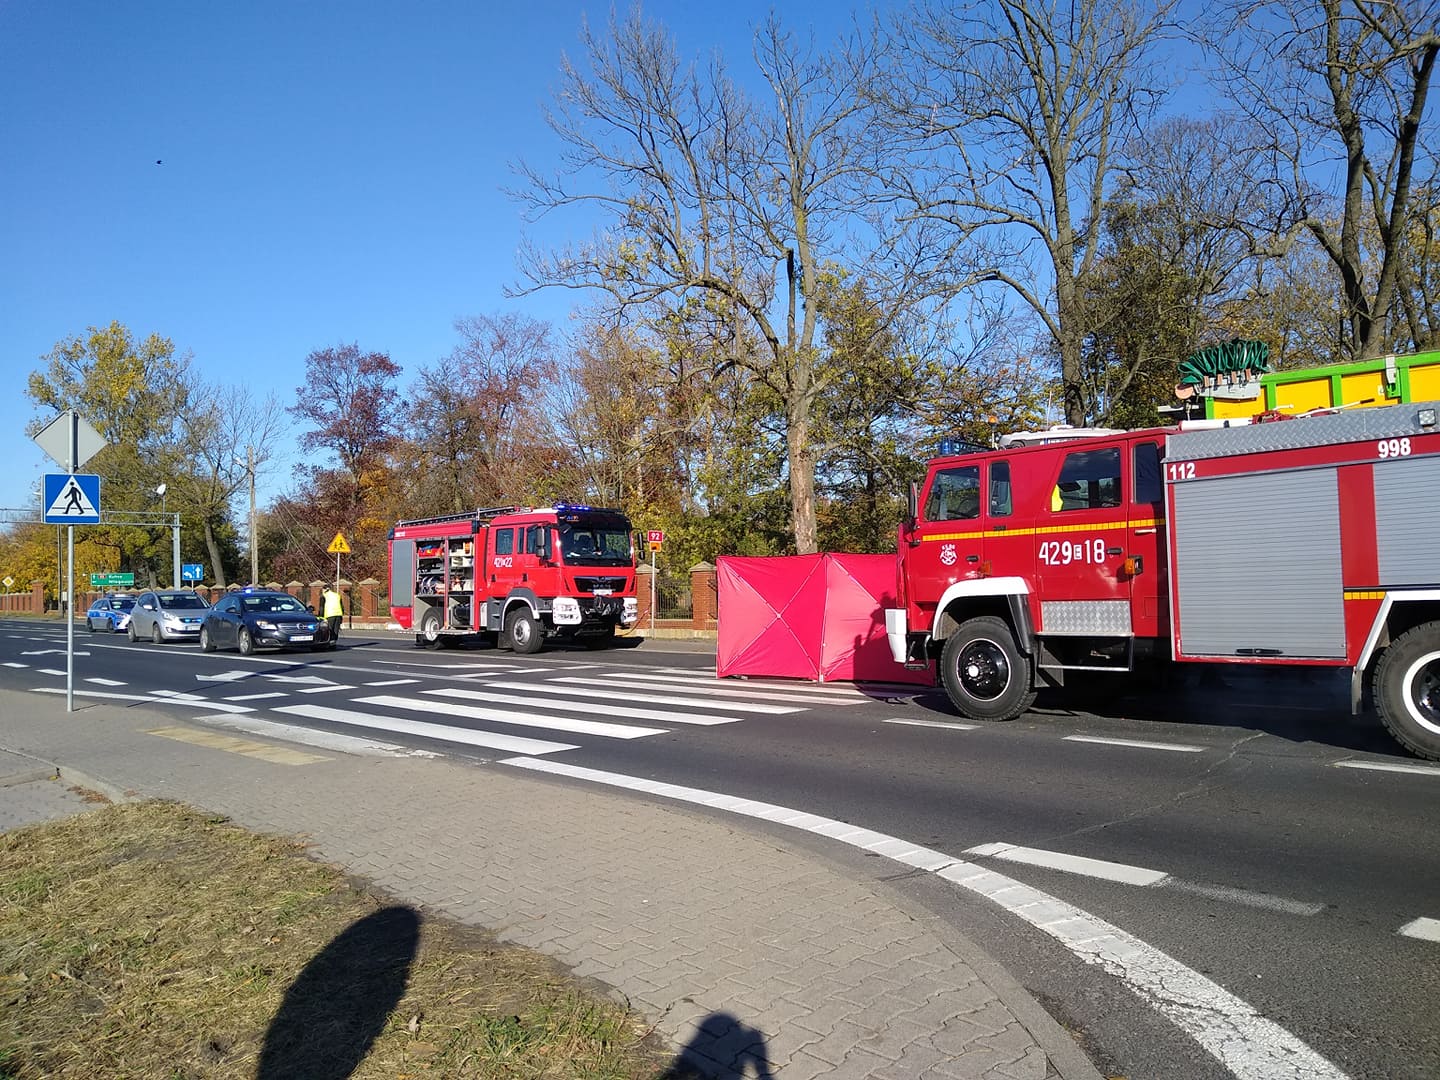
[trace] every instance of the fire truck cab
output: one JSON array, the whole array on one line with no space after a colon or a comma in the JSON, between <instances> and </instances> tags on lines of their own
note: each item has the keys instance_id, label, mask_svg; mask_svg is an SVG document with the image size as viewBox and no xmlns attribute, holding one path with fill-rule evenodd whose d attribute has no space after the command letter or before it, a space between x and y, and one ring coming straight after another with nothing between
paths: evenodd
<instances>
[{"instance_id":1,"label":"fire truck cab","mask_svg":"<svg viewBox=\"0 0 1440 1080\"><path fill-rule=\"evenodd\" d=\"M595 648L610 644L617 628L633 626L638 616L633 536L629 521L620 510L559 503L550 508L500 507L447 516L396 522L389 535L391 613L402 628L414 630L416 645L436 649L473 637L483 637L500 647L527 654L539 651L547 637L564 637Z\"/></svg>"},{"instance_id":2,"label":"fire truck cab","mask_svg":"<svg viewBox=\"0 0 1440 1080\"><path fill-rule=\"evenodd\" d=\"M1352 707L1360 710L1366 689L1391 733L1412 752L1440 759L1440 499L1440 439L1433 402L1204 430L1090 431L932 460L899 533L898 605L885 614L894 659L913 667L938 662L941 681L957 710L971 719L1007 720L1027 710L1041 686L1062 688L1079 673L1128 673L1167 660L1349 667Z\"/></svg>"}]
</instances>

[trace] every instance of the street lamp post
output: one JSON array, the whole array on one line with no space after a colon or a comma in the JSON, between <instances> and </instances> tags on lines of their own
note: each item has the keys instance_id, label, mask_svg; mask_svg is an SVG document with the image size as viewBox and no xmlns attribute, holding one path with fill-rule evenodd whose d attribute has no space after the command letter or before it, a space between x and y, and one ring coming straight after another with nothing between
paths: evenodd
<instances>
[{"instance_id":1,"label":"street lamp post","mask_svg":"<svg viewBox=\"0 0 1440 1080\"><path fill-rule=\"evenodd\" d=\"M180 531L177 513L176 519L168 522L172 536L172 572L173 588L177 590L181 587L180 562ZM153 491L162 498L162 519L167 518L166 507L166 497L168 485L162 481Z\"/></svg>"}]
</instances>

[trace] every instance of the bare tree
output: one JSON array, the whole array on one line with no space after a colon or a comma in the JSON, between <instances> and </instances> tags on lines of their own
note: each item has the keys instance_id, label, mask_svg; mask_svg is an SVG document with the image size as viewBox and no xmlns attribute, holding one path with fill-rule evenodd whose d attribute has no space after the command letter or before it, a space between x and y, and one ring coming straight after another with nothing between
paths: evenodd
<instances>
[{"instance_id":1,"label":"bare tree","mask_svg":"<svg viewBox=\"0 0 1440 1080\"><path fill-rule=\"evenodd\" d=\"M836 56L820 55L785 32L773 17L756 33L754 59L769 96L754 101L735 87L717 58L703 73L682 62L670 37L635 11L600 37L588 29L581 34L587 71L566 60L557 104L547 120L567 146L562 172L555 178L521 165L522 198L535 216L564 207L588 207L599 215L605 233L589 245L555 253L530 251L525 267L530 289L547 286L599 289L617 314L660 302L682 312L697 306L711 321L724 368L740 368L773 392L783 409L792 522L796 551L817 551L813 414L819 392L817 365L819 275L826 260L843 254L852 266L871 252L890 250L872 232L846 233L864 222L865 187L873 173L872 127L866 122L866 85L873 76L873 51L858 39Z\"/></svg>"},{"instance_id":2,"label":"bare tree","mask_svg":"<svg viewBox=\"0 0 1440 1080\"><path fill-rule=\"evenodd\" d=\"M889 53L892 62L880 96L890 123L910 151L903 165L886 170L892 188L918 218L947 228L952 238L953 288L972 289L996 282L1013 291L1042 319L1059 352L1066 420L1083 424L1093 403L1087 400L1080 362L1084 327L1080 286L1097 257L1101 212L1120 143L1141 127L1165 91L1154 48L1166 28L1175 0L1075 0L984 0L963 5L925 4L895 21Z\"/></svg>"},{"instance_id":3,"label":"bare tree","mask_svg":"<svg viewBox=\"0 0 1440 1080\"><path fill-rule=\"evenodd\" d=\"M1355 358L1370 358L1384 350L1401 315L1397 294L1402 287L1416 167L1428 158L1428 172L1433 172L1434 156L1421 137L1427 98L1440 45L1435 5L1392 0L1284 0L1263 4L1234 0L1225 10L1224 34L1206 32L1223 66L1221 87L1266 130L1272 177L1290 193L1304 228L1319 244L1339 273L1347 325L1345 351Z\"/></svg>"}]
</instances>

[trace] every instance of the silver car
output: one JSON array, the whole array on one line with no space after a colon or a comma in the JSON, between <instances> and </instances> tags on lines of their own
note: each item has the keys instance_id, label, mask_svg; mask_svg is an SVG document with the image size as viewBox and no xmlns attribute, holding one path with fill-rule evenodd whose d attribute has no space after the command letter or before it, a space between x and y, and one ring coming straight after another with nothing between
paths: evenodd
<instances>
[{"instance_id":1,"label":"silver car","mask_svg":"<svg viewBox=\"0 0 1440 1080\"><path fill-rule=\"evenodd\" d=\"M128 629L129 640L134 643L145 637L157 644L170 641L198 639L205 612L209 606L203 598L193 591L154 590L143 593L139 596L132 611Z\"/></svg>"}]
</instances>

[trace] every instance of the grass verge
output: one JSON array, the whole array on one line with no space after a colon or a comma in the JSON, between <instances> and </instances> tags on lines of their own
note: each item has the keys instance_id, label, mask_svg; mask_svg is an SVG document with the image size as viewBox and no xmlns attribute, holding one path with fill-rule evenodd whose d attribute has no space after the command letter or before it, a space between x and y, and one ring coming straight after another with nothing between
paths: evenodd
<instances>
[{"instance_id":1,"label":"grass verge","mask_svg":"<svg viewBox=\"0 0 1440 1080\"><path fill-rule=\"evenodd\" d=\"M388 1077L635 1079L660 1075L669 1057L640 1018L531 950L500 945L484 931L421 915L308 858L295 841L259 835L174 803L150 802L106 807L73 818L0 834L0 1080L52 1077L166 1078Z\"/></svg>"}]
</instances>

